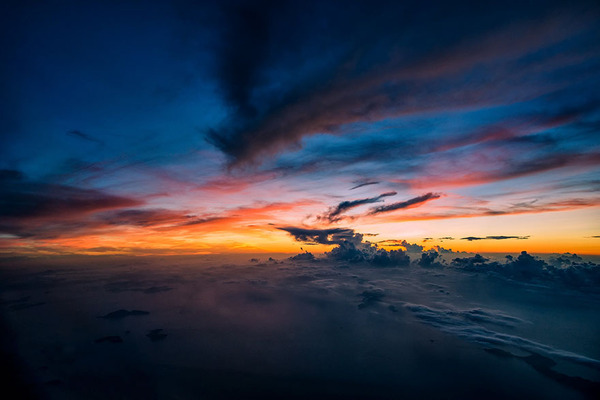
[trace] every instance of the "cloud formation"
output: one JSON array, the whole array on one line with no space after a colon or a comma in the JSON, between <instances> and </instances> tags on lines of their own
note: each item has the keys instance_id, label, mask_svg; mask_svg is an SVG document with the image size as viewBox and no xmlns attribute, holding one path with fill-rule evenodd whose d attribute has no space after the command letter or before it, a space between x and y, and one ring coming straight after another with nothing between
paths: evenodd
<instances>
[{"instance_id":1,"label":"cloud formation","mask_svg":"<svg viewBox=\"0 0 600 400\"><path fill-rule=\"evenodd\" d=\"M366 186L379 184L381 182L375 181L368 181L360 183L359 183L348 190L353 190Z\"/></svg>"},{"instance_id":2,"label":"cloud formation","mask_svg":"<svg viewBox=\"0 0 600 400\"><path fill-rule=\"evenodd\" d=\"M401 266L406 266L410 264L410 258L403 250L393 250L389 251L377 247L377 245L363 240L363 235L347 228L321 229L314 229L290 227L281 227L280 229L285 231L292 235L296 240L309 243L330 244L337 245L330 251L325 253L325 257L331 260L348 262L353 263L367 263L376 266L384 267ZM297 256L300 260L312 259L312 254L308 253L304 253Z\"/></svg>"},{"instance_id":3,"label":"cloud formation","mask_svg":"<svg viewBox=\"0 0 600 400\"><path fill-rule=\"evenodd\" d=\"M466 237L461 238L460 240L474 241L483 240L500 240L513 239L524 240L529 239L530 236L508 236L500 235L498 236L494 236L476 237L472 236Z\"/></svg>"},{"instance_id":4,"label":"cloud formation","mask_svg":"<svg viewBox=\"0 0 600 400\"><path fill-rule=\"evenodd\" d=\"M317 229L303 228L287 226L289 227L280 227L276 229L285 231L294 237L295 240L303 242L329 245L330 244L340 244L347 241L355 241L362 242L362 235L354 232L354 230L347 228Z\"/></svg>"},{"instance_id":5,"label":"cloud formation","mask_svg":"<svg viewBox=\"0 0 600 400\"><path fill-rule=\"evenodd\" d=\"M394 211L402 209L417 207L422 205L429 201L437 199L441 197L441 195L437 193L430 193L432 192L416 197L410 199L402 202L398 202L387 205L371 208L368 214L372 215Z\"/></svg>"},{"instance_id":6,"label":"cloud formation","mask_svg":"<svg viewBox=\"0 0 600 400\"><path fill-rule=\"evenodd\" d=\"M331 245L336 246L324 255L326 259L354 263L364 263L376 266L407 266L411 264L410 253L414 258L413 265L425 268L451 268L471 272L490 273L523 282L540 281L551 281L572 287L593 288L600 284L600 265L585 261L575 254L568 253L553 257L546 261L522 251L517 257L506 255L504 263L491 260L478 254L472 255L462 252L467 256L454 258L448 263L446 258L460 254L437 246L426 251L423 246L409 243L405 240L385 240L374 244L363 240L363 235L348 228L316 229L285 227L280 229L286 231L298 241ZM319 261L310 252L298 256L297 260ZM388 250L378 247L378 244L388 246L401 246L407 250Z\"/></svg>"},{"instance_id":7,"label":"cloud formation","mask_svg":"<svg viewBox=\"0 0 600 400\"><path fill-rule=\"evenodd\" d=\"M142 201L130 198L108 194L98 190L84 189L71 186L49 183L29 181L19 171L5 170L0 175L0 216L7 219L60 218L60 217L79 216L90 212L141 205Z\"/></svg>"},{"instance_id":8,"label":"cloud formation","mask_svg":"<svg viewBox=\"0 0 600 400\"><path fill-rule=\"evenodd\" d=\"M374 203L381 202L383 198L396 195L396 192L386 192L374 197L341 202L336 206L332 208L326 213L323 215L318 217L319 220L325 220L331 223L339 221L343 218L341 214L342 214L349 210L362 205Z\"/></svg>"},{"instance_id":9,"label":"cloud formation","mask_svg":"<svg viewBox=\"0 0 600 400\"><path fill-rule=\"evenodd\" d=\"M532 340L486 328L476 322L483 322L503 326L513 326L524 322L520 319L501 313L478 309L470 310L439 309L418 304L406 303L405 307L424 323L438 328L443 331L473 342L488 345L494 345L511 346L529 352L541 353L561 358L578 364L595 368L600 368L600 361L574 353L555 348Z\"/></svg>"},{"instance_id":10,"label":"cloud formation","mask_svg":"<svg viewBox=\"0 0 600 400\"><path fill-rule=\"evenodd\" d=\"M453 259L450 266L468 271L481 272L489 272L520 281L530 281L535 280L559 282L568 286L577 288L594 287L600 284L600 265L589 262L583 262L579 257L570 255L552 259L549 263L523 251L518 257L506 256L506 262L502 263L483 257L479 254L473 256Z\"/></svg>"},{"instance_id":11,"label":"cloud formation","mask_svg":"<svg viewBox=\"0 0 600 400\"><path fill-rule=\"evenodd\" d=\"M444 108L451 108L528 99L549 90L528 85L531 76L540 66L549 72L555 72L554 84L562 83L567 78L559 73L568 62L560 56L561 44L577 32L588 29L593 20L581 18L583 6L566 9L558 4L545 3L543 7L515 3L508 7L495 7L485 12L474 10L463 1L446 7L443 2L424 12L423 6L386 2L386 13L374 12L368 4L359 3L341 10L328 2L302 7L264 2L251 6L243 2L228 8L229 19L223 20L225 43L218 59L220 83L226 100L234 110L232 121L207 133L208 140L230 157L233 164L256 163L263 157L297 146L304 137L320 133L339 134L345 126L363 121L375 122L386 118ZM308 70L299 69L295 75L285 74L286 69L307 54L328 54L321 63ZM304 26L303 21L329 15L327 23ZM273 78L287 78L287 88L274 91ZM476 67L486 72L484 76L494 76L495 80L483 79L471 73ZM412 37L419 37L419 46L410 46ZM465 19L478 20L478 24L466 23ZM514 92L515 84L521 84L521 91ZM451 94L454 104L446 103ZM517 44L512 38L519 36ZM578 24L573 23L576 15Z\"/></svg>"}]
</instances>

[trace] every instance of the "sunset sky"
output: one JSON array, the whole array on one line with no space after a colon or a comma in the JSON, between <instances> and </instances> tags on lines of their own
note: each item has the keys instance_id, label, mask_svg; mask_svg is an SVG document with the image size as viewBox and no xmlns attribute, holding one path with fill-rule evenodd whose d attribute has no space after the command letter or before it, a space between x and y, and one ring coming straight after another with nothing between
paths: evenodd
<instances>
[{"instance_id":1,"label":"sunset sky","mask_svg":"<svg viewBox=\"0 0 600 400\"><path fill-rule=\"evenodd\" d=\"M361 2L185 2L24 2L0 10L2 37L0 133L0 253L5 255L82 254L127 254L298 253L300 248L315 253L331 250L332 235L349 232L387 249L402 247L402 240L426 247L440 246L458 251L600 254L600 8L596 1L552 1L453 2Z\"/></svg>"}]
</instances>

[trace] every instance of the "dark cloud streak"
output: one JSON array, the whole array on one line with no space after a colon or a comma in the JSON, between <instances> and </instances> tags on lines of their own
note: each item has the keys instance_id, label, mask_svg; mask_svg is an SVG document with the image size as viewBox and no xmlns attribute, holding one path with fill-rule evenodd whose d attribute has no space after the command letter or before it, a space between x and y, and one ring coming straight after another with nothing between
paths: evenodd
<instances>
[{"instance_id":1,"label":"dark cloud streak","mask_svg":"<svg viewBox=\"0 0 600 400\"><path fill-rule=\"evenodd\" d=\"M328 211L327 213L319 217L320 220L325 220L331 223L336 222L342 219L341 214L349 210L362 205L374 203L382 201L383 198L396 195L396 192L387 192L375 197L342 202Z\"/></svg>"},{"instance_id":2,"label":"dark cloud streak","mask_svg":"<svg viewBox=\"0 0 600 400\"><path fill-rule=\"evenodd\" d=\"M430 192L424 195L413 198L405 201L377 207L371 209L368 214L372 215L394 211L408 208L417 207L429 201L437 199L442 196L439 194Z\"/></svg>"},{"instance_id":3,"label":"dark cloud streak","mask_svg":"<svg viewBox=\"0 0 600 400\"><path fill-rule=\"evenodd\" d=\"M98 190L79 188L71 186L40 182L27 181L19 171L5 171L2 175L0 191L0 217L22 219L47 217L52 218L76 216L91 212L115 208L120 208L141 205L141 201L135 199L108 194Z\"/></svg>"},{"instance_id":4,"label":"dark cloud streak","mask_svg":"<svg viewBox=\"0 0 600 400\"><path fill-rule=\"evenodd\" d=\"M500 240L513 239L524 240L529 239L530 236L505 236L499 235L501 236L494 236L476 237L472 236L466 237L461 238L460 240L474 241L483 240Z\"/></svg>"},{"instance_id":5,"label":"dark cloud streak","mask_svg":"<svg viewBox=\"0 0 600 400\"><path fill-rule=\"evenodd\" d=\"M348 190L353 190L366 186L371 185L375 185L381 183L378 181L369 181L361 183L360 183L353 187Z\"/></svg>"}]
</instances>

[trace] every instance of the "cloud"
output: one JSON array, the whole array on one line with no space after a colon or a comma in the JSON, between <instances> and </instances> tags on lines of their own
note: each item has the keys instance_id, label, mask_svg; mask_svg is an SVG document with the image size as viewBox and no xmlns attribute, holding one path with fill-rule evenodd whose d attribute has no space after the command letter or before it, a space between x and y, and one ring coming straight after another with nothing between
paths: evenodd
<instances>
[{"instance_id":1,"label":"cloud","mask_svg":"<svg viewBox=\"0 0 600 400\"><path fill-rule=\"evenodd\" d=\"M355 263L366 263L381 267L406 266L410 264L410 258L403 250L393 250L389 251L379 248L375 245L369 242L363 241L363 235L347 228L319 229L314 229L290 227L281 227L277 229L286 231L290 234L298 241L331 245L337 245L330 251L325 253L326 259ZM298 255L303 259L308 256Z\"/></svg>"},{"instance_id":2,"label":"cloud","mask_svg":"<svg viewBox=\"0 0 600 400\"><path fill-rule=\"evenodd\" d=\"M260 79L262 70L268 61L270 46L273 38L271 32L272 19L281 8L276 2L265 0L252 3L246 2L240 2L226 5L223 11L227 18L226 23L222 25L222 38L218 46L218 76L226 101L235 108L235 113L238 118L251 118L257 111L251 102L252 92Z\"/></svg>"},{"instance_id":3,"label":"cloud","mask_svg":"<svg viewBox=\"0 0 600 400\"><path fill-rule=\"evenodd\" d=\"M512 279L525 282L534 281L543 281L561 283L572 288L593 288L600 284L600 265L589 262L584 262L576 255L567 254L556 258L552 258L547 262L523 251L517 258L507 254L505 263L493 261L478 254L470 257L456 258L452 260L451 266L467 271L484 272L489 272Z\"/></svg>"},{"instance_id":4,"label":"cloud","mask_svg":"<svg viewBox=\"0 0 600 400\"><path fill-rule=\"evenodd\" d=\"M162 209L127 209L101 214L97 219L112 225L127 225L145 227L160 225L171 225L179 223L181 224L188 223L196 219L194 217L181 212Z\"/></svg>"},{"instance_id":5,"label":"cloud","mask_svg":"<svg viewBox=\"0 0 600 400\"><path fill-rule=\"evenodd\" d=\"M327 213L323 215L318 217L319 220L325 220L331 223L339 221L342 219L341 215L346 211L365 204L369 204L379 202L385 197L393 196L397 194L396 192L387 192L375 197L348 201L344 201L340 203L335 207L331 208Z\"/></svg>"},{"instance_id":6,"label":"cloud","mask_svg":"<svg viewBox=\"0 0 600 400\"><path fill-rule=\"evenodd\" d=\"M207 139L231 158L233 164L257 163L266 156L299 146L304 137L320 133L339 134L351 123L379 121L386 118L435 110L488 104L509 103L532 98L572 82L564 68L572 66L568 57L560 57L564 50L560 44L594 25L593 15L583 16L579 5L567 9L554 5L531 7L521 4L480 12L461 2L448 7L438 3L435 11L418 6L392 2L387 4L385 13L374 12L368 4L357 4L342 10L325 1L301 8L291 4L260 2L252 6L242 3L226 12L231 17L221 22L224 29L223 45L217 63L223 96L232 109L232 116L224 125L208 130ZM307 66L303 59L312 54L326 54L319 63ZM579 65L591 68L588 61L594 58L582 51L575 54L583 59ZM541 69L544 77L553 76L552 83L545 80L532 84L532 76L539 77ZM305 24L306 20L319 20L328 14L327 23ZM413 46L415 37L419 37L419 46Z\"/></svg>"},{"instance_id":7,"label":"cloud","mask_svg":"<svg viewBox=\"0 0 600 400\"><path fill-rule=\"evenodd\" d=\"M353 190L366 186L371 185L375 185L381 183L378 181L367 181L358 184L349 189L349 190Z\"/></svg>"},{"instance_id":8,"label":"cloud","mask_svg":"<svg viewBox=\"0 0 600 400\"><path fill-rule=\"evenodd\" d=\"M415 179L409 180L398 180L398 183L406 184L415 189L424 189L434 187L458 187L478 185L523 177L564 168L571 168L577 170L586 170L594 168L600 165L600 153L593 151L587 151L583 149L579 152L572 152L556 149L536 154L529 152L523 152L525 147L521 144L513 144L502 146L495 145L481 152L488 153L495 158L494 162L488 163L482 165L479 153L467 154L460 160L450 157L446 159L440 157L440 163L433 174L424 174Z\"/></svg>"},{"instance_id":9,"label":"cloud","mask_svg":"<svg viewBox=\"0 0 600 400\"><path fill-rule=\"evenodd\" d=\"M392 250L388 251L377 247L369 243L358 243L347 241L341 243L330 251L324 254L328 259L356 263L367 263L375 266L384 267L407 266L410 264L410 258L403 250Z\"/></svg>"},{"instance_id":10,"label":"cloud","mask_svg":"<svg viewBox=\"0 0 600 400\"><path fill-rule=\"evenodd\" d=\"M540 353L558 357L579 364L596 368L600 368L600 361L574 353L559 349L518 336L494 331L482 326L480 322L502 326L513 326L523 323L521 319L505 314L481 309L467 310L443 309L417 304L406 303L405 307L413 313L421 322L439 329L447 333L455 335L471 342L487 345L498 345L515 347L523 351Z\"/></svg>"},{"instance_id":11,"label":"cloud","mask_svg":"<svg viewBox=\"0 0 600 400\"><path fill-rule=\"evenodd\" d=\"M484 216L518 215L523 214L533 214L551 212L566 211L598 206L599 198L566 198L568 199L554 201L546 203L527 204L526 206L520 205L513 205L502 208L496 208L477 206L459 208L445 212L416 212L409 215L399 214L390 215L387 220L391 222L430 220L464 218L472 218Z\"/></svg>"},{"instance_id":12,"label":"cloud","mask_svg":"<svg viewBox=\"0 0 600 400\"><path fill-rule=\"evenodd\" d=\"M323 244L327 245L332 244L340 244L347 241L358 242L358 243L362 242L362 235L354 232L354 230L347 228L317 229L291 227L278 227L277 229L285 231L294 237L295 240L303 242Z\"/></svg>"},{"instance_id":13,"label":"cloud","mask_svg":"<svg viewBox=\"0 0 600 400\"><path fill-rule=\"evenodd\" d=\"M406 241L406 240L386 239L388 240L384 240L377 242L377 244L389 247L403 247L409 252L415 252L419 253L423 251L424 247L420 245L416 244L412 244Z\"/></svg>"},{"instance_id":14,"label":"cloud","mask_svg":"<svg viewBox=\"0 0 600 400\"><path fill-rule=\"evenodd\" d=\"M455 252L451 249L447 249L443 247L436 245L437 246L433 246L430 250L434 250L438 252L440 254L450 254L461 253L465 253L464 251L462 252Z\"/></svg>"},{"instance_id":15,"label":"cloud","mask_svg":"<svg viewBox=\"0 0 600 400\"><path fill-rule=\"evenodd\" d=\"M0 216L9 219L58 218L77 216L88 213L117 208L131 207L142 204L140 200L108 194L99 190L79 188L71 186L50 183L27 181L19 171L4 171L0 177Z\"/></svg>"},{"instance_id":16,"label":"cloud","mask_svg":"<svg viewBox=\"0 0 600 400\"><path fill-rule=\"evenodd\" d=\"M442 196L439 194L430 192L424 195L420 196L401 202L397 202L392 204L371 208L368 215L371 215L389 212L401 209L405 209L410 208L417 207L422 205L429 201L437 199Z\"/></svg>"},{"instance_id":17,"label":"cloud","mask_svg":"<svg viewBox=\"0 0 600 400\"><path fill-rule=\"evenodd\" d=\"M560 255L554 256L549 258L549 264L557 268L561 268L568 267L575 263L582 263L583 259L576 254L569 253L565 253Z\"/></svg>"},{"instance_id":18,"label":"cloud","mask_svg":"<svg viewBox=\"0 0 600 400\"><path fill-rule=\"evenodd\" d=\"M470 236L461 238L460 240L474 241L483 240L501 240L512 239L525 240L530 238L530 236L529 235L525 236L504 236L500 235L502 236L494 236L476 237Z\"/></svg>"},{"instance_id":19,"label":"cloud","mask_svg":"<svg viewBox=\"0 0 600 400\"><path fill-rule=\"evenodd\" d=\"M442 263L435 260L439 258L439 253L434 250L429 251L421 253L421 257L417 264L421 266L422 267L441 267Z\"/></svg>"},{"instance_id":20,"label":"cloud","mask_svg":"<svg viewBox=\"0 0 600 400\"><path fill-rule=\"evenodd\" d=\"M467 271L483 271L492 270L498 267L499 263L495 262L491 262L488 258L483 257L479 254L475 254L477 255L471 257L457 258L453 259L451 265L455 267L463 269Z\"/></svg>"},{"instance_id":21,"label":"cloud","mask_svg":"<svg viewBox=\"0 0 600 400\"><path fill-rule=\"evenodd\" d=\"M293 261L314 261L315 259L314 255L312 253L308 252L304 252L291 257L289 259Z\"/></svg>"}]
</instances>

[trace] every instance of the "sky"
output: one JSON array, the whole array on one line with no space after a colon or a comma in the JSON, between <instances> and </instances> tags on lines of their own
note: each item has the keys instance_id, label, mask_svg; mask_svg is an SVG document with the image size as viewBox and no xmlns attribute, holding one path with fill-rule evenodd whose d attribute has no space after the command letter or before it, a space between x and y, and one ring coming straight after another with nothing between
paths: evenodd
<instances>
[{"instance_id":1,"label":"sky","mask_svg":"<svg viewBox=\"0 0 600 400\"><path fill-rule=\"evenodd\" d=\"M160 1L8 1L1 6L0 167L0 254L9 255L86 254L174 254L324 252L348 238L359 238L385 249L406 248L402 242L472 252L600 254L600 7L596 1L410 2Z\"/></svg>"}]
</instances>

